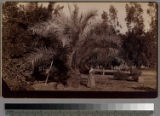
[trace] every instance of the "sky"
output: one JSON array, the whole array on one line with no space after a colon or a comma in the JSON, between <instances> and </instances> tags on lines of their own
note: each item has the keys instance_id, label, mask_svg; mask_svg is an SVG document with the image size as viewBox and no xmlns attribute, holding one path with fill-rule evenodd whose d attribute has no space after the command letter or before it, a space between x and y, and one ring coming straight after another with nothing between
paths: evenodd
<instances>
[{"instance_id":1,"label":"sky","mask_svg":"<svg viewBox=\"0 0 160 116\"><path fill-rule=\"evenodd\" d=\"M71 9L73 9L75 4L79 7L79 11L82 13L84 13L91 10L97 10L97 12L98 16L96 17L101 17L100 15L104 12L102 11L107 11L107 12L109 11L109 7L112 5L118 10L117 17L118 15L118 19L121 25L122 25L122 29L120 29L121 34L122 33L125 33L127 30L125 19L126 15L125 8L126 2L59 2L55 4L57 5L64 6L63 11L66 15L69 15L69 10L68 6L70 6ZM148 3L141 3L143 2L140 3L143 10L143 16L144 20L145 30L148 30L149 29L150 19L149 15L147 13ZM42 3L44 7L45 7L49 4L45 3Z\"/></svg>"}]
</instances>

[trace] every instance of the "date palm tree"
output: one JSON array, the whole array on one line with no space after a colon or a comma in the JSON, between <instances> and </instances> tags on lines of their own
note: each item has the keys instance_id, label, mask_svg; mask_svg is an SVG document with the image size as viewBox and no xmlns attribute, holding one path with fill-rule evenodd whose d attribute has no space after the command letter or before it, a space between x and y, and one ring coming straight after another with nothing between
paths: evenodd
<instances>
[{"instance_id":1,"label":"date palm tree","mask_svg":"<svg viewBox=\"0 0 160 116\"><path fill-rule=\"evenodd\" d=\"M97 14L96 11L90 11L85 14L81 13L80 15L79 9L77 5L74 5L74 10L71 10L70 6L68 6L70 12L70 16L66 16L63 12L60 12L59 15L54 16L54 13L52 19L51 19L46 22L42 22L44 23L37 24L33 27L31 29L33 32L41 36L46 37L49 35L56 34L58 39L63 43L63 47L69 46L71 50L67 61L70 68L75 71L78 68L73 69L72 63L73 61L73 57L77 50L79 49L86 39L87 32L88 32L91 21Z\"/></svg>"},{"instance_id":2,"label":"date palm tree","mask_svg":"<svg viewBox=\"0 0 160 116\"><path fill-rule=\"evenodd\" d=\"M105 33L97 34L96 31L97 31L97 27L95 27L96 30L95 30L88 35L88 39L87 39L79 50L76 57L75 61L76 65L80 67L80 70L84 70L85 73L85 70L90 70L86 68L89 68L91 66L95 67L100 65L104 65L102 66L105 67L111 68L111 66L116 65L118 65L122 63L123 61L120 55L121 47L121 40L120 36L117 35L112 33L112 34ZM101 26L100 27L101 29ZM87 65L89 66L86 66Z\"/></svg>"}]
</instances>

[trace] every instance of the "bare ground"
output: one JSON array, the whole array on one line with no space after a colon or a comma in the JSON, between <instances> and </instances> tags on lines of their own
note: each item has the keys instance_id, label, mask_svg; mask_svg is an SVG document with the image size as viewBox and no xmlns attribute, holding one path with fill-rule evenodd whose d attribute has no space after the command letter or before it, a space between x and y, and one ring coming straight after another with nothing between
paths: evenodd
<instances>
[{"instance_id":1,"label":"bare ground","mask_svg":"<svg viewBox=\"0 0 160 116\"><path fill-rule=\"evenodd\" d=\"M96 87L94 88L88 88L87 86L79 84L79 80L77 78L77 84L74 80L69 86L64 86L60 84L58 85L54 82L50 82L46 85L45 86L44 81L34 82L32 86L36 91L58 91L65 91L63 90L72 91L127 91L131 92L140 91L152 91L156 90L157 84L157 80L156 82L157 77L156 76L156 72L154 71L144 70L143 69L142 74L140 77L140 81L138 82L122 80L115 80L114 81L113 76L105 75L95 75L96 85ZM83 75L82 73L81 78L87 80L88 76L89 75Z\"/></svg>"},{"instance_id":2,"label":"bare ground","mask_svg":"<svg viewBox=\"0 0 160 116\"><path fill-rule=\"evenodd\" d=\"M25 79L30 77L31 71L28 61L27 63L25 58L20 60L18 59L11 60L9 59L3 59L3 61L2 66L3 64L2 73L3 79L4 79L11 90L24 90L31 91L29 90L42 91L67 91L65 90L72 91L127 91L131 92L140 91L155 91L157 87L157 74L155 70L142 70L142 73L140 77L140 81L138 82L122 80L115 80L114 81L113 76L105 75L96 75L94 76L96 81L96 87L94 88L89 88L84 84L79 84L81 79L86 81L88 77L88 75L81 74L81 78L79 75L79 77L73 76L73 78L69 79L69 84L68 86L64 86L55 82L48 82L45 86L45 81L33 81L35 82L26 81Z\"/></svg>"}]
</instances>

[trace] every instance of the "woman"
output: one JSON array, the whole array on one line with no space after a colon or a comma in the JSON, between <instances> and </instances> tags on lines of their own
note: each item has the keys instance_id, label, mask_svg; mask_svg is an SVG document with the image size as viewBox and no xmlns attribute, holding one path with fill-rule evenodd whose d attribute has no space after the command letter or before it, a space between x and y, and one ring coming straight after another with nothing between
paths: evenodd
<instances>
[{"instance_id":1,"label":"woman","mask_svg":"<svg viewBox=\"0 0 160 116\"><path fill-rule=\"evenodd\" d=\"M95 79L93 75L94 73L94 69L91 67L89 71L89 76L87 86L91 88L95 87Z\"/></svg>"}]
</instances>

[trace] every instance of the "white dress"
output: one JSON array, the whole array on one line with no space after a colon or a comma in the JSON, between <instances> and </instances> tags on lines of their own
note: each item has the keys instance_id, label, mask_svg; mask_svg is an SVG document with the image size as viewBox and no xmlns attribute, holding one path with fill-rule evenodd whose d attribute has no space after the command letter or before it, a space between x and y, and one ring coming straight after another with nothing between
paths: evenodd
<instances>
[{"instance_id":1,"label":"white dress","mask_svg":"<svg viewBox=\"0 0 160 116\"><path fill-rule=\"evenodd\" d=\"M93 69L91 68L89 72L89 75L88 82L87 86L91 88L95 87L95 79L93 75Z\"/></svg>"}]
</instances>

